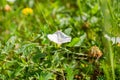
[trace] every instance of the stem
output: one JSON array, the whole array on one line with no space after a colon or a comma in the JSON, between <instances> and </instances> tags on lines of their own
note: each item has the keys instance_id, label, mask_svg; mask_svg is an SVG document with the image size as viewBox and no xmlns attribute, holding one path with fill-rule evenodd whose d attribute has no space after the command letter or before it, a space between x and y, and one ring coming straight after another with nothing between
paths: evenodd
<instances>
[{"instance_id":1,"label":"stem","mask_svg":"<svg viewBox=\"0 0 120 80\"><path fill-rule=\"evenodd\" d=\"M82 15L82 9L80 0L77 0L77 6L78 4L80 14L81 22L83 22Z\"/></svg>"},{"instance_id":2,"label":"stem","mask_svg":"<svg viewBox=\"0 0 120 80\"><path fill-rule=\"evenodd\" d=\"M113 21L115 19L113 13L112 9L110 5L110 0L107 0L107 4L110 14L112 18Z\"/></svg>"},{"instance_id":3,"label":"stem","mask_svg":"<svg viewBox=\"0 0 120 80\"><path fill-rule=\"evenodd\" d=\"M109 56L106 56L106 57L109 57L108 61L110 61L108 63L104 61L104 63L106 63L104 64L103 69L104 69L104 72L107 79L109 79L111 77L112 80L115 80L115 71L114 71L114 54L112 50L112 46L110 42L106 43L108 45L106 50L106 52L108 52L109 53ZM116 25L116 24L114 24L114 19L115 19L115 17L113 13L113 11L111 7L110 0L100 0L100 3L103 5L101 7L103 7L104 6L104 8L102 9L103 11L102 12L103 12L103 16L104 16L104 24L103 25L104 25L104 27L106 27L106 25L105 24L111 24L112 25L112 31L111 31L112 34L113 30ZM107 69L107 66L105 64L108 64L109 63L111 68L110 69ZM107 8L108 8L110 15L105 12ZM111 17L111 20L107 19L108 17ZM109 70L111 73L108 73ZM106 5L107 2L107 5ZM116 23L116 22L115 22ZM108 28L109 28L109 27Z\"/></svg>"},{"instance_id":4,"label":"stem","mask_svg":"<svg viewBox=\"0 0 120 80\"><path fill-rule=\"evenodd\" d=\"M63 80L65 80L65 77L63 69L62 72Z\"/></svg>"},{"instance_id":5,"label":"stem","mask_svg":"<svg viewBox=\"0 0 120 80\"><path fill-rule=\"evenodd\" d=\"M115 80L115 76L114 67L114 56L112 51L111 44L109 47L110 59L111 68L113 69L111 69L112 73L112 80ZM109 43L110 45L110 42Z\"/></svg>"}]
</instances>

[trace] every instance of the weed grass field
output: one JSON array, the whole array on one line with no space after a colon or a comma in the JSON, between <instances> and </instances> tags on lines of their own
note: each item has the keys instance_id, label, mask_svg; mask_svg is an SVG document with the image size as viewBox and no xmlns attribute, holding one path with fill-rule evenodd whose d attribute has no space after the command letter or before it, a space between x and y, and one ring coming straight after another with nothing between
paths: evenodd
<instances>
[{"instance_id":1,"label":"weed grass field","mask_svg":"<svg viewBox=\"0 0 120 80\"><path fill-rule=\"evenodd\" d=\"M120 54L119 56L120 50L120 0L0 0L0 80L120 80Z\"/></svg>"}]
</instances>

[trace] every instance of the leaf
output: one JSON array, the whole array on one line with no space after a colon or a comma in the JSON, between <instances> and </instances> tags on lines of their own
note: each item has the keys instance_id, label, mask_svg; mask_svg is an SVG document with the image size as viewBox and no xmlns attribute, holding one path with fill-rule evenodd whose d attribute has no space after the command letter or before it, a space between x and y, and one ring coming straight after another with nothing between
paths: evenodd
<instances>
[{"instance_id":1,"label":"leaf","mask_svg":"<svg viewBox=\"0 0 120 80\"><path fill-rule=\"evenodd\" d=\"M81 45L84 41L86 37L86 34L84 34L80 37L80 41L74 46L81 46Z\"/></svg>"},{"instance_id":2,"label":"leaf","mask_svg":"<svg viewBox=\"0 0 120 80\"><path fill-rule=\"evenodd\" d=\"M65 31L65 34L70 35L70 34L72 30L72 28L69 28L65 29L64 33Z\"/></svg>"},{"instance_id":3,"label":"leaf","mask_svg":"<svg viewBox=\"0 0 120 80\"><path fill-rule=\"evenodd\" d=\"M64 63L64 67L67 74L66 76L67 80L73 80L75 72L74 71L74 66L70 64L69 66L65 64Z\"/></svg>"},{"instance_id":4,"label":"leaf","mask_svg":"<svg viewBox=\"0 0 120 80\"><path fill-rule=\"evenodd\" d=\"M81 46L81 45L86 37L86 34L83 34L80 38L76 37L77 38L73 38L73 40L67 45L70 47Z\"/></svg>"},{"instance_id":5,"label":"leaf","mask_svg":"<svg viewBox=\"0 0 120 80\"><path fill-rule=\"evenodd\" d=\"M32 53L36 46L37 48L38 44L36 43L28 43L30 44L26 44L21 47L21 48L16 51L16 53L19 53L17 54L22 53L23 53L23 55L27 56L29 53L30 55L31 51Z\"/></svg>"},{"instance_id":6,"label":"leaf","mask_svg":"<svg viewBox=\"0 0 120 80\"><path fill-rule=\"evenodd\" d=\"M37 52L32 58L33 61L37 63L37 61L38 63L40 59L45 58L46 55L43 53Z\"/></svg>"},{"instance_id":7,"label":"leaf","mask_svg":"<svg viewBox=\"0 0 120 80\"><path fill-rule=\"evenodd\" d=\"M20 67L16 68L13 75L14 75L13 78L16 76L20 76L21 75L21 71L25 70L24 69L24 67Z\"/></svg>"},{"instance_id":8,"label":"leaf","mask_svg":"<svg viewBox=\"0 0 120 80\"><path fill-rule=\"evenodd\" d=\"M16 37L14 36L12 36L6 43L6 44L3 50L2 49L2 53L7 53L12 50L16 41Z\"/></svg>"},{"instance_id":9,"label":"leaf","mask_svg":"<svg viewBox=\"0 0 120 80\"><path fill-rule=\"evenodd\" d=\"M69 47L73 47L79 42L80 38L76 38L78 37L74 38L73 39L68 45Z\"/></svg>"},{"instance_id":10,"label":"leaf","mask_svg":"<svg viewBox=\"0 0 120 80\"><path fill-rule=\"evenodd\" d=\"M99 9L99 7L97 3L92 9L91 12L93 15L97 13Z\"/></svg>"},{"instance_id":11,"label":"leaf","mask_svg":"<svg viewBox=\"0 0 120 80\"><path fill-rule=\"evenodd\" d=\"M49 73L45 72L42 72L40 76L40 80L48 80L52 78L53 73L47 72Z\"/></svg>"}]
</instances>

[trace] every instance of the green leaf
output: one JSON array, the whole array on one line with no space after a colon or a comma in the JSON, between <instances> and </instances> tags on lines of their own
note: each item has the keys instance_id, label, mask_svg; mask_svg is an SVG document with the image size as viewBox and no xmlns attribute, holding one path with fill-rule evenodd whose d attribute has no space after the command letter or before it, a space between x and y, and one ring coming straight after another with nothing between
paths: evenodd
<instances>
[{"instance_id":1,"label":"green leaf","mask_svg":"<svg viewBox=\"0 0 120 80\"><path fill-rule=\"evenodd\" d=\"M7 53L12 50L15 44L17 37L13 36L6 42L6 44L3 50L2 49L2 53Z\"/></svg>"},{"instance_id":2,"label":"green leaf","mask_svg":"<svg viewBox=\"0 0 120 80\"><path fill-rule=\"evenodd\" d=\"M72 28L69 28L65 29L64 33L65 31L65 34L70 35L70 34L72 30Z\"/></svg>"},{"instance_id":3,"label":"green leaf","mask_svg":"<svg viewBox=\"0 0 120 80\"><path fill-rule=\"evenodd\" d=\"M83 34L80 38L79 42L74 46L81 46L85 39L86 38L86 34Z\"/></svg>"},{"instance_id":4,"label":"green leaf","mask_svg":"<svg viewBox=\"0 0 120 80\"><path fill-rule=\"evenodd\" d=\"M72 42L71 42L67 45L70 47L81 46L81 45L86 37L86 34L83 34L80 38L76 37L77 38L73 38Z\"/></svg>"},{"instance_id":5,"label":"green leaf","mask_svg":"<svg viewBox=\"0 0 120 80\"><path fill-rule=\"evenodd\" d=\"M45 58L46 55L43 53L36 53L32 58L33 61L36 62L40 62L38 61L42 58Z\"/></svg>"},{"instance_id":6,"label":"green leaf","mask_svg":"<svg viewBox=\"0 0 120 80\"><path fill-rule=\"evenodd\" d=\"M40 80L48 80L52 78L53 73L47 72L49 73L45 72L42 72L40 76Z\"/></svg>"},{"instance_id":7,"label":"green leaf","mask_svg":"<svg viewBox=\"0 0 120 80\"><path fill-rule=\"evenodd\" d=\"M97 13L99 9L99 7L97 3L92 9L91 12L93 15Z\"/></svg>"},{"instance_id":8,"label":"green leaf","mask_svg":"<svg viewBox=\"0 0 120 80\"><path fill-rule=\"evenodd\" d=\"M71 64L69 64L69 66L65 64L64 63L64 67L67 74L66 76L67 80L73 80L75 72L74 68L75 66Z\"/></svg>"},{"instance_id":9,"label":"green leaf","mask_svg":"<svg viewBox=\"0 0 120 80\"><path fill-rule=\"evenodd\" d=\"M80 38L76 38L78 37L74 38L73 39L68 45L69 47L73 47L79 42Z\"/></svg>"},{"instance_id":10,"label":"green leaf","mask_svg":"<svg viewBox=\"0 0 120 80\"><path fill-rule=\"evenodd\" d=\"M29 54L34 51L35 47L39 46L38 45L37 43L28 43L30 44L26 44L21 47L21 48L16 51L18 54L20 53L24 53L22 54L26 56Z\"/></svg>"}]
</instances>

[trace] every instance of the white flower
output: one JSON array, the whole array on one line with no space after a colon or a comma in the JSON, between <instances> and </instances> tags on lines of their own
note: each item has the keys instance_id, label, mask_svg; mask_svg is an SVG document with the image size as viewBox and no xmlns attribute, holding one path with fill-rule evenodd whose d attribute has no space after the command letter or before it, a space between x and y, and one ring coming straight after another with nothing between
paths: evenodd
<instances>
[{"instance_id":1,"label":"white flower","mask_svg":"<svg viewBox=\"0 0 120 80\"><path fill-rule=\"evenodd\" d=\"M119 43L120 43L120 37L111 37L106 34L103 36L114 43L112 44Z\"/></svg>"},{"instance_id":2,"label":"white flower","mask_svg":"<svg viewBox=\"0 0 120 80\"><path fill-rule=\"evenodd\" d=\"M67 36L67 35L60 31L58 31L52 34L48 34L47 36L49 40L54 42L58 44L66 43L71 41L71 37Z\"/></svg>"},{"instance_id":3,"label":"white flower","mask_svg":"<svg viewBox=\"0 0 120 80\"><path fill-rule=\"evenodd\" d=\"M7 2L13 3L17 0L7 0Z\"/></svg>"}]
</instances>

